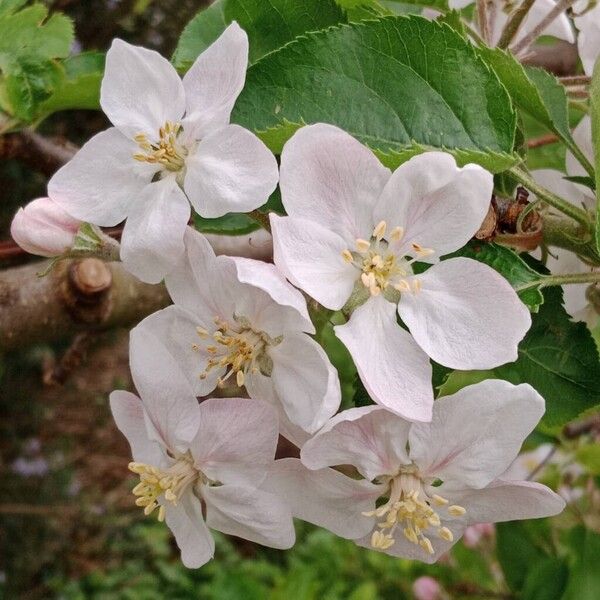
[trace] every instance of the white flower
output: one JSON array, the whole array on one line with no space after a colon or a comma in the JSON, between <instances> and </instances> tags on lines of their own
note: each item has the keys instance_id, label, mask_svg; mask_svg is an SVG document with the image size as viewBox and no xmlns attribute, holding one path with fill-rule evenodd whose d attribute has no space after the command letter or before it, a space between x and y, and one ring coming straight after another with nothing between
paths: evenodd
<instances>
[{"instance_id":1,"label":"white flower","mask_svg":"<svg viewBox=\"0 0 600 600\"><path fill-rule=\"evenodd\" d=\"M532 172L535 180L548 189L576 206L593 210L596 202L592 191L586 186L568 181L562 172L552 169L540 169ZM589 284L571 284L563 286L564 307L574 319L587 322L590 328L594 327L598 319L598 314L588 301L586 294ZM564 249L553 248L547 258L546 265L553 274L582 273L589 272L594 269L582 261L574 253ZM573 138L588 159L593 162L591 119L586 115L573 132ZM567 151L566 162L567 176L589 176L584 168L571 153ZM540 259L541 254L537 252L533 255Z\"/></svg>"},{"instance_id":2,"label":"white flower","mask_svg":"<svg viewBox=\"0 0 600 600\"><path fill-rule=\"evenodd\" d=\"M179 264L166 278L167 288L175 304L146 318L131 333L132 356L144 352L150 338L164 346L187 376L196 395L205 396L226 379L246 389L251 397L268 400L281 409L283 426L290 428L284 432L295 441L302 441L307 437L294 430L316 431L339 407L341 395L337 373L321 347L307 334L315 331L309 317L303 296L282 277L273 265L250 259L216 256L205 237L189 228L185 238L186 252ZM285 426L286 417L292 423Z\"/></svg>"},{"instance_id":3,"label":"white flower","mask_svg":"<svg viewBox=\"0 0 600 600\"><path fill-rule=\"evenodd\" d=\"M71 249L81 222L68 214L55 202L49 198L44 197L32 201L16 213L11 224L11 236L19 246L29 253L41 256L50 257L58 256Z\"/></svg>"},{"instance_id":4,"label":"white flower","mask_svg":"<svg viewBox=\"0 0 600 600\"><path fill-rule=\"evenodd\" d=\"M556 5L556 0L536 0L522 23L519 32L512 43L517 43L534 30ZM490 19L493 25L491 33L491 45L496 46L507 23L511 14L519 3L506 2L502 0L495 0L490 7ZM544 30L543 35L553 36L571 43L575 42L573 28L565 10L565 12L558 17ZM461 9L473 3L475 0L449 0L449 8L454 9Z\"/></svg>"},{"instance_id":5,"label":"white flower","mask_svg":"<svg viewBox=\"0 0 600 600\"><path fill-rule=\"evenodd\" d=\"M435 401L432 423L411 423L377 406L350 409L336 416L302 448L301 459L276 460L266 488L286 498L295 516L328 529L359 544L402 557L434 562L451 547L470 524L533 518L558 514L564 507L564 500L540 483L506 480L502 475L516 456L524 439L533 429L544 412L544 400L527 384L515 386L500 380L487 380ZM363 478L356 480L328 467L337 465L353 465Z\"/></svg>"},{"instance_id":6,"label":"white flower","mask_svg":"<svg viewBox=\"0 0 600 600\"><path fill-rule=\"evenodd\" d=\"M489 208L493 186L492 175L475 164L459 169L451 155L434 151L414 157L391 174L370 150L342 130L329 125L319 124L300 129L285 146L281 159L281 194L288 217L271 216L275 263L291 282L328 308L339 310L350 300L356 308L347 324L335 328L336 334L350 351L366 389L376 402L409 420L430 421L433 402L429 357L446 366L459 369L488 369L517 358L517 344L531 324L529 313L505 279L486 265L463 257L439 262L439 258L463 246L477 231ZM436 263L422 275L413 274L414 262ZM411 334L396 324L396 304L400 316Z\"/></svg>"},{"instance_id":7,"label":"white flower","mask_svg":"<svg viewBox=\"0 0 600 600\"><path fill-rule=\"evenodd\" d=\"M600 56L600 4L589 10L586 10L592 1L584 0L575 3L574 8L576 14L582 14L574 19L576 27L579 31L577 40L579 55L583 65L585 73L590 76L593 74L594 67L597 60Z\"/></svg>"},{"instance_id":8,"label":"white flower","mask_svg":"<svg viewBox=\"0 0 600 600\"><path fill-rule=\"evenodd\" d=\"M277 497L260 489L274 460L278 434L276 413L266 402L235 398L206 400L199 405L185 379L170 356L165 355L159 344L149 339L145 352L133 355L131 359L134 381L142 399L126 391L116 391L111 394L110 403L116 423L130 443L134 460L128 468L140 476L140 483L133 489L138 504L147 516L156 510L160 521L164 519L174 534L180 549L183 563L190 568L200 567L213 557L215 543L207 527L275 548L290 548L294 541L293 523L287 506ZM203 518L202 502L207 508Z\"/></svg>"},{"instance_id":9,"label":"white flower","mask_svg":"<svg viewBox=\"0 0 600 600\"><path fill-rule=\"evenodd\" d=\"M229 125L229 119L234 103L244 84L248 51L247 35L233 22L218 39L199 56L182 81L170 63L155 52L115 40L107 55L106 68L101 91L101 106L115 127L96 135L49 181L49 195L74 217L101 226L113 226L127 218L122 240L121 257L128 269L142 280L153 283L160 281L183 253L183 237L190 215L190 204L204 217L216 217L231 211L246 212L264 204L276 186L278 176L276 159L256 136L237 125Z\"/></svg>"}]
</instances>

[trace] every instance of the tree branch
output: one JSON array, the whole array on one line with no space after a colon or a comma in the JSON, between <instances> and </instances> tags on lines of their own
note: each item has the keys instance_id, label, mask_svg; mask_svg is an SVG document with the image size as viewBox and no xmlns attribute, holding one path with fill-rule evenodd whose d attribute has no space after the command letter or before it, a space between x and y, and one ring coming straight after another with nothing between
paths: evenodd
<instances>
[{"instance_id":1,"label":"tree branch","mask_svg":"<svg viewBox=\"0 0 600 600\"><path fill-rule=\"evenodd\" d=\"M47 276L40 278L36 274L45 263L36 263L0 272L0 351L8 351L40 342L53 342L70 337L81 331L99 331L119 326L126 327L133 325L146 316L168 305L170 301L164 286L144 284L126 272L120 263L104 263L97 259L89 258L81 260L61 261Z\"/></svg>"}]
</instances>

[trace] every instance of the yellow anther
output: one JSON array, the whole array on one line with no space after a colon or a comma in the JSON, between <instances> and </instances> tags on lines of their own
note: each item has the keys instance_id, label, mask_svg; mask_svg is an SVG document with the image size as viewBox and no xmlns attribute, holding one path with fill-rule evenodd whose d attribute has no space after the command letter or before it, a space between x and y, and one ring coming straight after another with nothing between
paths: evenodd
<instances>
[{"instance_id":1,"label":"yellow anther","mask_svg":"<svg viewBox=\"0 0 600 600\"><path fill-rule=\"evenodd\" d=\"M347 249L346 249L342 252L342 256L346 263L352 263L354 259L353 258L352 253Z\"/></svg>"},{"instance_id":2,"label":"yellow anther","mask_svg":"<svg viewBox=\"0 0 600 600\"><path fill-rule=\"evenodd\" d=\"M415 278L413 281L413 291L415 294L420 292L422 288L422 283L420 279Z\"/></svg>"},{"instance_id":3,"label":"yellow anther","mask_svg":"<svg viewBox=\"0 0 600 600\"><path fill-rule=\"evenodd\" d=\"M434 554L434 550L431 542L428 537L424 537L419 541L419 545L424 549L431 555L433 555Z\"/></svg>"},{"instance_id":4,"label":"yellow anther","mask_svg":"<svg viewBox=\"0 0 600 600\"><path fill-rule=\"evenodd\" d=\"M438 535L443 539L449 542L451 542L455 539L451 531L446 527L442 527L442 528L438 530Z\"/></svg>"},{"instance_id":5,"label":"yellow anther","mask_svg":"<svg viewBox=\"0 0 600 600\"><path fill-rule=\"evenodd\" d=\"M399 242L402 238L404 234L404 230L402 227L398 226L391 230L389 239L394 242Z\"/></svg>"},{"instance_id":6,"label":"yellow anther","mask_svg":"<svg viewBox=\"0 0 600 600\"><path fill-rule=\"evenodd\" d=\"M359 253L365 253L369 250L371 245L369 241L359 238L357 239L356 240L356 247Z\"/></svg>"},{"instance_id":7,"label":"yellow anther","mask_svg":"<svg viewBox=\"0 0 600 600\"><path fill-rule=\"evenodd\" d=\"M457 505L453 505L448 508L448 513L453 516L462 516L466 514L466 510L464 507Z\"/></svg>"},{"instance_id":8,"label":"yellow anther","mask_svg":"<svg viewBox=\"0 0 600 600\"><path fill-rule=\"evenodd\" d=\"M425 248L421 246L422 245L416 243L412 243L411 245L414 251L417 255L419 257L426 257L431 255L435 252L433 249L429 248Z\"/></svg>"},{"instance_id":9,"label":"yellow anther","mask_svg":"<svg viewBox=\"0 0 600 600\"><path fill-rule=\"evenodd\" d=\"M432 497L433 502L437 505L439 506L443 506L449 504L449 500L439 495L435 494Z\"/></svg>"},{"instance_id":10,"label":"yellow anther","mask_svg":"<svg viewBox=\"0 0 600 600\"><path fill-rule=\"evenodd\" d=\"M378 240L378 241L382 240L385 236L386 228L386 222L382 220L375 227L373 231L372 236Z\"/></svg>"},{"instance_id":11,"label":"yellow anther","mask_svg":"<svg viewBox=\"0 0 600 600\"><path fill-rule=\"evenodd\" d=\"M245 379L244 372L240 370L236 372L236 382L238 386L238 387L242 387L244 385Z\"/></svg>"},{"instance_id":12,"label":"yellow anther","mask_svg":"<svg viewBox=\"0 0 600 600\"><path fill-rule=\"evenodd\" d=\"M158 516L158 521L160 522L164 522L165 516L165 506L163 505L161 505L159 509Z\"/></svg>"},{"instance_id":13,"label":"yellow anther","mask_svg":"<svg viewBox=\"0 0 600 600\"><path fill-rule=\"evenodd\" d=\"M401 292L409 292L412 290L408 281L404 279L402 279L392 287Z\"/></svg>"}]
</instances>

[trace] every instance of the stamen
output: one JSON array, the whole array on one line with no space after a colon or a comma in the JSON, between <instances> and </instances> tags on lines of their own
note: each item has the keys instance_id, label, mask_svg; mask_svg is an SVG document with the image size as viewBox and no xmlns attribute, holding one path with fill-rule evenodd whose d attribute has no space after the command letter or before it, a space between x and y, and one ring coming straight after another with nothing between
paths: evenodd
<instances>
[{"instance_id":1,"label":"stamen","mask_svg":"<svg viewBox=\"0 0 600 600\"><path fill-rule=\"evenodd\" d=\"M144 152L134 154L133 158L138 161L162 165L165 169L175 172L179 171L184 167L187 150L177 142L177 138L181 125L167 121L165 125L159 128L159 140L155 143L151 143L146 134L142 133L137 134L134 138L138 145Z\"/></svg>"},{"instance_id":2,"label":"stamen","mask_svg":"<svg viewBox=\"0 0 600 600\"><path fill-rule=\"evenodd\" d=\"M386 222L382 220L375 227L371 236L377 239L377 241L381 241L385 236L386 228Z\"/></svg>"},{"instance_id":3,"label":"stamen","mask_svg":"<svg viewBox=\"0 0 600 600\"><path fill-rule=\"evenodd\" d=\"M347 249L346 249L342 252L342 256L347 263L352 263L354 259L353 258L352 253Z\"/></svg>"},{"instance_id":4,"label":"stamen","mask_svg":"<svg viewBox=\"0 0 600 600\"><path fill-rule=\"evenodd\" d=\"M390 235L390 240L397 243L401 240L404 234L404 230L402 227L398 226L391 230Z\"/></svg>"},{"instance_id":5,"label":"stamen","mask_svg":"<svg viewBox=\"0 0 600 600\"><path fill-rule=\"evenodd\" d=\"M453 516L462 516L466 514L466 510L464 507L457 505L453 505L448 508L448 513Z\"/></svg>"},{"instance_id":6,"label":"stamen","mask_svg":"<svg viewBox=\"0 0 600 600\"><path fill-rule=\"evenodd\" d=\"M369 250L371 245L369 241L362 239L358 238L357 240L356 238L356 247L358 251L358 252L363 253L367 252Z\"/></svg>"}]
</instances>

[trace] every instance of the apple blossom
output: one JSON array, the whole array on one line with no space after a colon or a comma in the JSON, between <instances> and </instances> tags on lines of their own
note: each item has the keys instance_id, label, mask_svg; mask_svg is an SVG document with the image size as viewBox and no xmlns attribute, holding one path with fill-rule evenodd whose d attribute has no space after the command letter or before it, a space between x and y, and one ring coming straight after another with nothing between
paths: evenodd
<instances>
[{"instance_id":1,"label":"apple blossom","mask_svg":"<svg viewBox=\"0 0 600 600\"><path fill-rule=\"evenodd\" d=\"M101 226L113 226L126 219L122 240L121 258L128 269L143 281L158 283L183 254L183 237L190 215L190 204L204 217L216 217L231 211L245 212L262 205L276 187L278 176L276 159L255 135L235 124L228 124L231 110L244 84L248 57L248 41L245 32L234 22L199 56L182 81L171 64L156 52L115 40L107 54L105 74L101 90L101 106L114 126L89 140L70 162L58 171L49 182L49 195L73 217Z\"/></svg>"},{"instance_id":2,"label":"apple blossom","mask_svg":"<svg viewBox=\"0 0 600 600\"><path fill-rule=\"evenodd\" d=\"M185 235L185 254L179 264L166 278L166 286L175 304L148 317L133 330L131 336L132 355L143 350L149 339L157 340L173 357L174 361L184 372L197 396L204 396L227 380L246 388L251 397L268 400L277 406L284 421L290 421L288 436L306 438L296 428L313 433L338 410L341 397L337 373L321 347L307 334L315 331L309 317L303 296L282 277L272 264L236 257L216 256L205 237L189 228Z\"/></svg>"},{"instance_id":3,"label":"apple blossom","mask_svg":"<svg viewBox=\"0 0 600 600\"><path fill-rule=\"evenodd\" d=\"M147 516L157 510L159 522L164 520L175 535L184 564L191 568L199 567L212 558L214 551L214 541L207 527L276 548L290 548L294 541L294 530L290 512L280 499L260 489L275 455L278 433L276 412L266 402L236 398L206 400L199 405L184 376L177 372L177 365L152 339L131 357L132 374L141 399L127 391L116 391L111 394L110 404L117 425L130 443L133 456L129 469L140 476L140 482L133 490L137 503ZM202 503L206 506L205 519L203 515Z\"/></svg>"},{"instance_id":4,"label":"apple blossom","mask_svg":"<svg viewBox=\"0 0 600 600\"><path fill-rule=\"evenodd\" d=\"M441 600L442 596L442 588L436 579L428 576L422 576L414 581L412 589L415 600Z\"/></svg>"},{"instance_id":5,"label":"apple blossom","mask_svg":"<svg viewBox=\"0 0 600 600\"><path fill-rule=\"evenodd\" d=\"M370 406L346 410L335 417L301 448L301 459L284 459L275 462L265 488L286 498L294 515L363 545L398 556L434 562L452 546L470 524L533 518L557 514L564 508L564 500L544 486L534 482L504 480L502 475L514 459L524 439L533 429L544 412L544 400L527 384L515 385L499 380L487 380L435 401L431 423L411 423L379 406ZM339 465L353 465L363 479L354 479L330 468Z\"/></svg>"},{"instance_id":6,"label":"apple blossom","mask_svg":"<svg viewBox=\"0 0 600 600\"><path fill-rule=\"evenodd\" d=\"M46 196L29 202L25 207L19 209L15 215L11 224L11 236L19 246L29 253L41 256L52 257L58 256L71 249L82 221L73 218L58 204Z\"/></svg>"},{"instance_id":7,"label":"apple blossom","mask_svg":"<svg viewBox=\"0 0 600 600\"><path fill-rule=\"evenodd\" d=\"M482 540L486 538L492 538L495 534L495 526L491 523L478 523L467 527L463 533L463 542L466 547L473 549L479 546Z\"/></svg>"},{"instance_id":8,"label":"apple blossom","mask_svg":"<svg viewBox=\"0 0 600 600\"><path fill-rule=\"evenodd\" d=\"M501 0L494 0L490 6L490 21L492 25L490 45L495 46L498 42L511 14L517 7L514 3ZM515 40L517 42L533 31L556 5L556 0L535 0L522 23ZM543 35L553 36L571 43L575 42L573 28L565 11L544 30ZM474 3L474 0L449 0L449 8L459 10Z\"/></svg>"},{"instance_id":9,"label":"apple blossom","mask_svg":"<svg viewBox=\"0 0 600 600\"><path fill-rule=\"evenodd\" d=\"M409 420L430 421L433 402L429 357L446 366L461 369L487 369L517 359L517 345L531 324L530 314L506 280L488 266L468 258L454 258L439 262L440 257L462 247L477 231L489 208L493 185L491 174L472 163L460 169L450 154L430 152L416 156L391 173L370 150L348 134L331 125L319 124L301 128L284 147L281 160L281 192L288 217L271 216L275 263L288 279L328 309L355 308L347 324L335 327L336 334L349 349L367 391L376 402ZM422 274L414 270L416 262L434 264ZM411 333L397 325L396 310Z\"/></svg>"},{"instance_id":10,"label":"apple blossom","mask_svg":"<svg viewBox=\"0 0 600 600\"><path fill-rule=\"evenodd\" d=\"M579 55L583 65L585 73L590 76L593 74L595 64L600 55L600 5L593 6L592 0L581 0L573 5L576 16L574 20L577 28L579 32L577 40Z\"/></svg>"}]
</instances>

